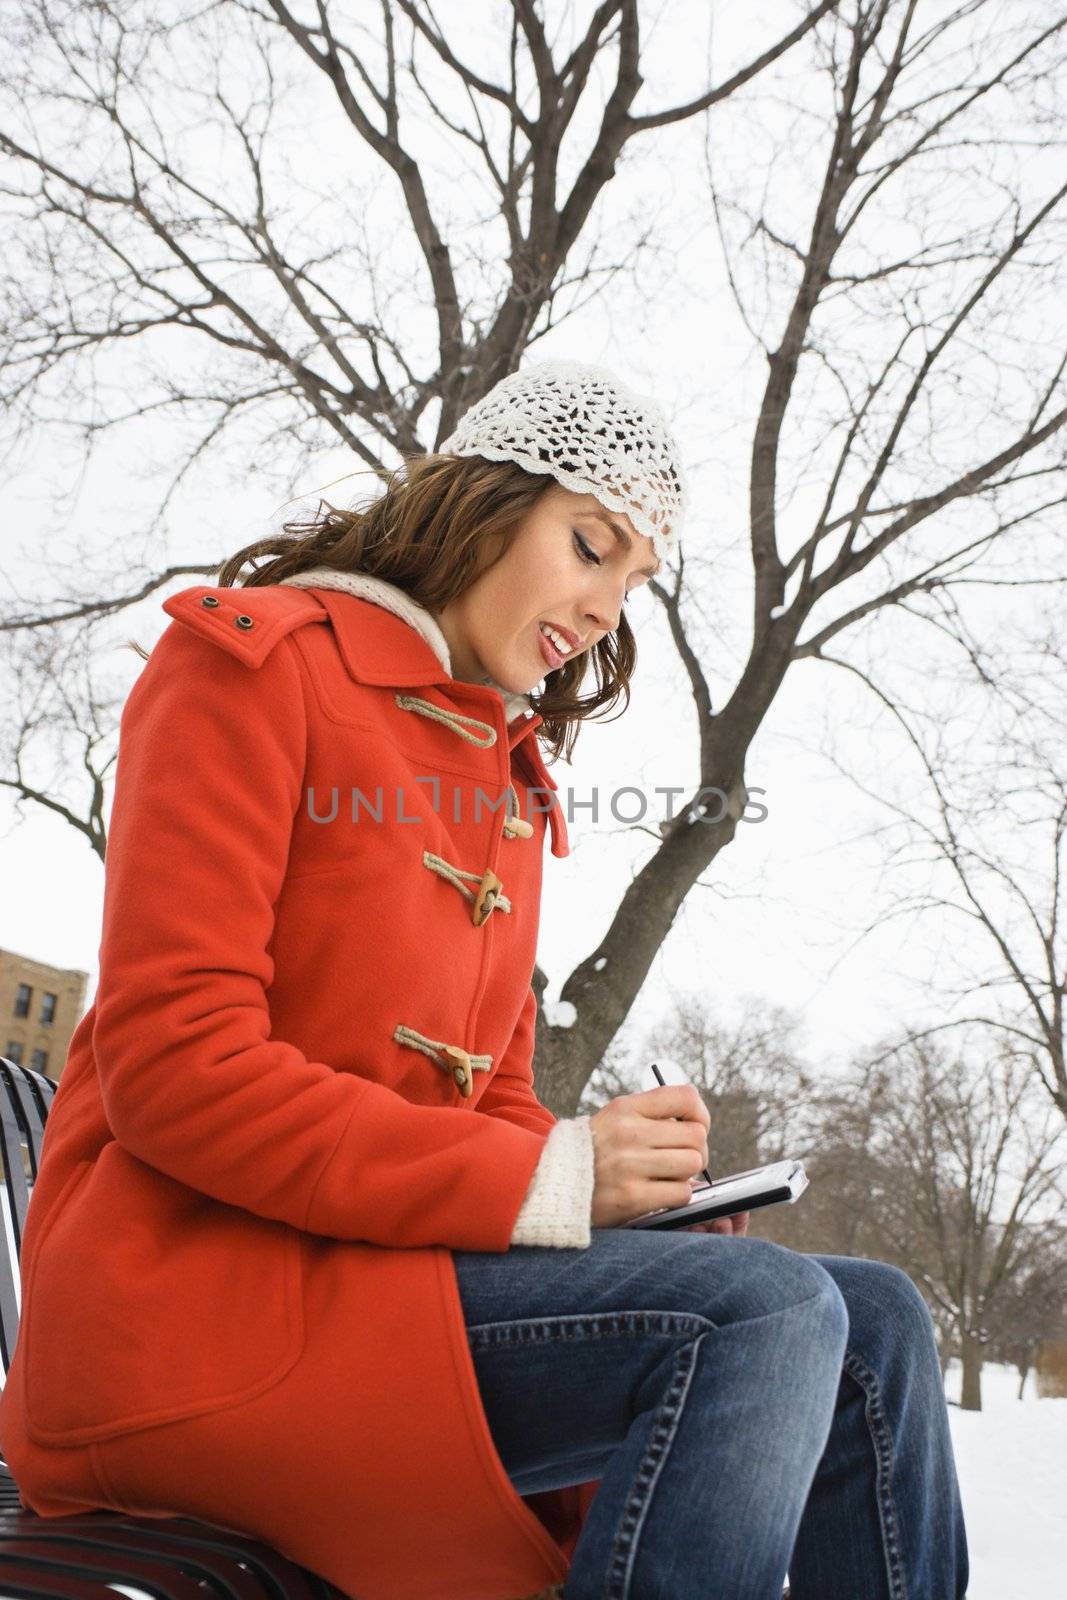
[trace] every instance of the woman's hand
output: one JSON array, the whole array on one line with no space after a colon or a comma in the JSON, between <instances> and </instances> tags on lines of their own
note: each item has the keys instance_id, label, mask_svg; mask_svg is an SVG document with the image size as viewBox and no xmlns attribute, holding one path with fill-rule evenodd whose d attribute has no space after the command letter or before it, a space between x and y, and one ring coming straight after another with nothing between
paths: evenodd
<instances>
[{"instance_id":1,"label":"woman's hand","mask_svg":"<svg viewBox=\"0 0 1067 1600\"><path fill-rule=\"evenodd\" d=\"M750 1216L750 1212L740 1212L706 1222L689 1225L679 1231L725 1234L739 1236L747 1234Z\"/></svg>"},{"instance_id":2,"label":"woman's hand","mask_svg":"<svg viewBox=\"0 0 1067 1600\"><path fill-rule=\"evenodd\" d=\"M680 1230L741 1236L748 1233L750 1212L745 1211L701 1223L692 1224ZM692 1181L696 1187L696 1180Z\"/></svg>"},{"instance_id":3,"label":"woman's hand","mask_svg":"<svg viewBox=\"0 0 1067 1600\"><path fill-rule=\"evenodd\" d=\"M694 1085L665 1085L641 1092L617 1097L589 1118L594 1140L595 1174L591 1220L593 1227L614 1227L652 1210L687 1204L692 1192L691 1181L708 1162L707 1134L711 1116Z\"/></svg>"}]
</instances>

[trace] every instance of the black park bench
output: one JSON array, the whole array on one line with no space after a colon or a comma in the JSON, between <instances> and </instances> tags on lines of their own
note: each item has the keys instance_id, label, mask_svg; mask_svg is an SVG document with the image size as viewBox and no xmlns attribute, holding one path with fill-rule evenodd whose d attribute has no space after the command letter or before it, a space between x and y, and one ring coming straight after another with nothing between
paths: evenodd
<instances>
[{"instance_id":1,"label":"black park bench","mask_svg":"<svg viewBox=\"0 0 1067 1600\"><path fill-rule=\"evenodd\" d=\"M40 1518L20 1505L16 1483L6 1465L0 1460L0 1600L43 1597L58 1600L114 1600L116 1593L156 1600L347 1600L338 1589L259 1542L215 1525L187 1518L143 1518L107 1511L56 1518ZM0 1208L4 1237L0 1257L0 1351L5 1379L15 1346L20 1314L19 1255L30 1191L37 1172L46 1118L57 1084L50 1078L0 1057L0 1158L3 1174Z\"/></svg>"}]
</instances>

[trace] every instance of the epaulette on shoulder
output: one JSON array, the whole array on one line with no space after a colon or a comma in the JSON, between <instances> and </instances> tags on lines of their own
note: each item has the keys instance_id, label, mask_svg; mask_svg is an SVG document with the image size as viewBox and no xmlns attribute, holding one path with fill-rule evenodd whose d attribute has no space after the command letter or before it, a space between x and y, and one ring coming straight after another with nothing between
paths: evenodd
<instances>
[{"instance_id":1,"label":"epaulette on shoulder","mask_svg":"<svg viewBox=\"0 0 1067 1600\"><path fill-rule=\"evenodd\" d=\"M259 587L220 587L193 586L169 597L161 607L168 615L251 667L258 668L278 641L304 624L329 621L327 612L320 602L305 590L281 585L267 585Z\"/></svg>"}]
</instances>

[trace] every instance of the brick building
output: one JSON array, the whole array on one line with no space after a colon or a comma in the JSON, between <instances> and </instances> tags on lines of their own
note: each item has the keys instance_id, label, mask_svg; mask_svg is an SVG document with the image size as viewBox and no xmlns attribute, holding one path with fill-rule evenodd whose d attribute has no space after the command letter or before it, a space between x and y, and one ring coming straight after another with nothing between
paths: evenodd
<instances>
[{"instance_id":1,"label":"brick building","mask_svg":"<svg viewBox=\"0 0 1067 1600\"><path fill-rule=\"evenodd\" d=\"M17 953L0 949L0 1054L17 1063L34 1069L58 1081L66 1058L71 1036L84 1013L88 973L55 968Z\"/></svg>"}]
</instances>

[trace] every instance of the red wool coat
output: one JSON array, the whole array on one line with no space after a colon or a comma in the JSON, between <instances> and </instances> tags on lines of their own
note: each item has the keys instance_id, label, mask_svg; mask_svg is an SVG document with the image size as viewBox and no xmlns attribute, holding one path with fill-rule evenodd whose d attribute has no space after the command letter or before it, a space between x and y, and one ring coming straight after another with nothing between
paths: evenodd
<instances>
[{"instance_id":1,"label":"red wool coat","mask_svg":"<svg viewBox=\"0 0 1067 1600\"><path fill-rule=\"evenodd\" d=\"M504 1251L554 1118L533 1092L534 970L547 807L554 856L568 854L566 828L528 716L507 725L499 692L451 678L411 625L372 602L332 590L195 588L166 600L170 622L124 707L107 864L98 996L75 1033L50 1117L24 1235L22 1325L0 1408L0 1448L30 1509L49 1517L95 1508L191 1515L259 1536L362 1600L511 1600L562 1580L597 1483L523 1498L512 1488L489 1435L468 1345L450 1250Z\"/></svg>"}]
</instances>

